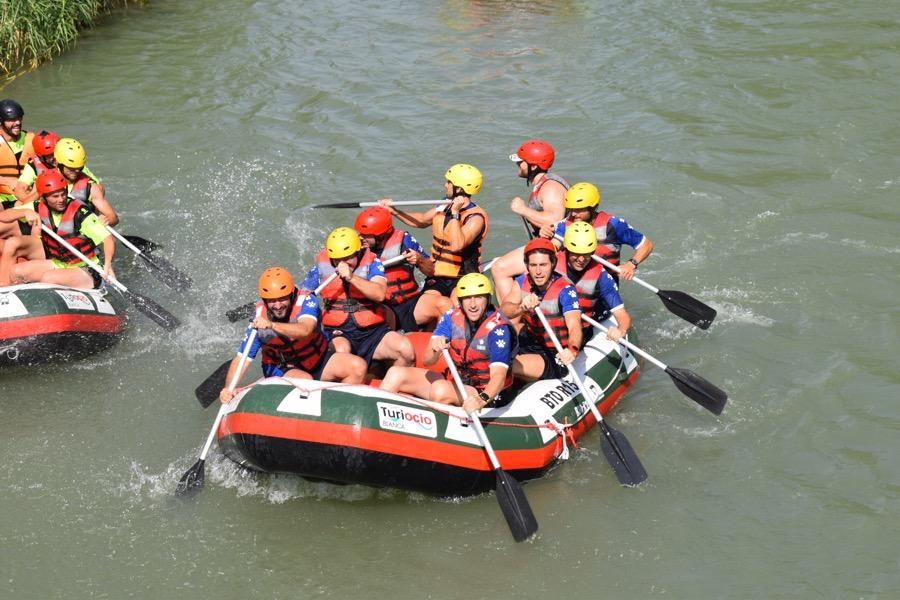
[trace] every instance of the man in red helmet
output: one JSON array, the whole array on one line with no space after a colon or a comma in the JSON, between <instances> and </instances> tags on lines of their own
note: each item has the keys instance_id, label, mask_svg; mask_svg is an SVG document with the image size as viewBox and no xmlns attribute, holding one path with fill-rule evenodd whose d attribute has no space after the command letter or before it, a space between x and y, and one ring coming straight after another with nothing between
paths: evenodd
<instances>
[{"instance_id":1,"label":"man in red helmet","mask_svg":"<svg viewBox=\"0 0 900 600\"><path fill-rule=\"evenodd\" d=\"M525 142L509 158L518 165L518 177L525 179L531 190L527 201L517 196L511 202L511 211L523 218L530 229L530 237L535 237L543 226L554 226L565 217L564 199L569 185L565 179L549 171L555 160L555 152L552 146L544 140L533 139ZM501 302L513 289L512 279L525 271L523 248L519 247L509 252L494 263L492 271L498 298Z\"/></svg>"},{"instance_id":2,"label":"man in red helmet","mask_svg":"<svg viewBox=\"0 0 900 600\"><path fill-rule=\"evenodd\" d=\"M363 244L375 253L382 263L403 255L405 262L384 266L387 285L384 305L391 309L386 316L392 329L410 332L433 328L444 312L453 307L450 299L437 293L423 294L414 276L416 267L427 277L434 276L434 262L425 250L409 232L397 229L393 226L391 213L384 206L367 207L357 216L354 227L359 234Z\"/></svg>"},{"instance_id":3,"label":"man in red helmet","mask_svg":"<svg viewBox=\"0 0 900 600\"><path fill-rule=\"evenodd\" d=\"M56 145L60 139L59 135L52 131L43 130L34 135L32 142L33 154L24 167L15 187L14 192L20 203L31 202L38 199L39 195L34 187L37 177L46 170L59 168L54 153Z\"/></svg>"},{"instance_id":4,"label":"man in red helmet","mask_svg":"<svg viewBox=\"0 0 900 600\"><path fill-rule=\"evenodd\" d=\"M65 179L56 169L43 172L37 179L36 188L41 197L39 201L22 205L0 212L0 223L13 223L22 218L32 227L31 235L11 237L4 241L0 257L0 286L16 283L41 282L58 284L87 289L98 288L104 279L115 276L111 264L115 253L115 240L98 217L80 201L69 198ZM102 277L64 246L49 235L41 235L41 224L53 230L70 245L77 249L93 263L98 265L97 248L102 246L104 260ZM26 258L27 262L15 263L17 258Z\"/></svg>"},{"instance_id":5,"label":"man in red helmet","mask_svg":"<svg viewBox=\"0 0 900 600\"><path fill-rule=\"evenodd\" d=\"M577 291L569 279L555 270L557 263L557 249L548 239L534 238L524 248L526 272L511 282L511 291L501 305L501 312L509 319L523 322L519 340L519 351L512 364L514 377L527 382L562 377L566 372L565 366L575 360L581 348L583 340L580 309ZM541 309L563 347L562 353L556 353L554 344L534 311L537 306Z\"/></svg>"}]
</instances>

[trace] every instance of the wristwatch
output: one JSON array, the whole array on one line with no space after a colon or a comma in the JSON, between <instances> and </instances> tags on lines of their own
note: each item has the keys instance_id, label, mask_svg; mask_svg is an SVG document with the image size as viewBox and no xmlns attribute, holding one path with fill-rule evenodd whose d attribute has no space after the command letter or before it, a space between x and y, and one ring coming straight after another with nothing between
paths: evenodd
<instances>
[{"instance_id":1,"label":"wristwatch","mask_svg":"<svg viewBox=\"0 0 900 600\"><path fill-rule=\"evenodd\" d=\"M489 397L487 393L483 391L479 392L478 391L478 395L481 400L485 402L484 407L488 407L491 403L494 400L490 397Z\"/></svg>"},{"instance_id":2,"label":"wristwatch","mask_svg":"<svg viewBox=\"0 0 900 600\"><path fill-rule=\"evenodd\" d=\"M634 265L635 269L637 269L640 263L633 258L631 258L627 261L630 263Z\"/></svg>"}]
</instances>

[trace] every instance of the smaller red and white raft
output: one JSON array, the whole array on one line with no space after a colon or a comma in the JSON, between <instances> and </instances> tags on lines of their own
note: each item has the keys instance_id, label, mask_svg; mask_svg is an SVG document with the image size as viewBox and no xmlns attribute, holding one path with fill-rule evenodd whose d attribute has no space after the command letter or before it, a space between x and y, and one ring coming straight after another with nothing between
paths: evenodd
<instances>
[{"instance_id":1,"label":"smaller red and white raft","mask_svg":"<svg viewBox=\"0 0 900 600\"><path fill-rule=\"evenodd\" d=\"M297 474L311 479L406 489L442 496L466 496L494 489L495 474L463 410L406 395L385 392L372 385L349 385L288 378L266 378L242 389L222 420L216 436L226 456L244 466L261 471ZM516 391L513 400L505 406L483 410L479 417L504 470L520 481L540 477L567 455L569 446L596 423L576 383L567 378L537 381ZM602 414L612 409L639 375L637 360L626 348L609 341L598 332L575 361L575 368ZM420 348L430 334L412 334Z\"/></svg>"}]
</instances>

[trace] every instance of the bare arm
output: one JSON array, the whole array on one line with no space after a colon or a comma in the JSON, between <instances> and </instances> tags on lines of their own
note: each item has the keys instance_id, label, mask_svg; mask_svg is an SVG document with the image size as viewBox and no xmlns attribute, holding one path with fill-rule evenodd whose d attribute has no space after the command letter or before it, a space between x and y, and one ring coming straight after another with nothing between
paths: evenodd
<instances>
[{"instance_id":1,"label":"bare arm","mask_svg":"<svg viewBox=\"0 0 900 600\"><path fill-rule=\"evenodd\" d=\"M109 225L114 226L119 222L118 216L116 212L109 203L105 197L105 193L103 185L99 183L96 183L91 186L91 191L90 200L100 214L106 217Z\"/></svg>"}]
</instances>

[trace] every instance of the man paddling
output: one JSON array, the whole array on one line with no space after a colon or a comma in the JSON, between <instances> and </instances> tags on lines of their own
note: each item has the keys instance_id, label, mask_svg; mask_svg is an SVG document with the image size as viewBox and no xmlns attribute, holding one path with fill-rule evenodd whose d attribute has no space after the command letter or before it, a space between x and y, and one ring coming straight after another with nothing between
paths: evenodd
<instances>
[{"instance_id":1,"label":"man paddling","mask_svg":"<svg viewBox=\"0 0 900 600\"><path fill-rule=\"evenodd\" d=\"M36 188L41 197L40 201L19 206L0 212L0 223L14 223L21 218L32 227L32 235L11 237L4 241L0 258L0 286L16 283L37 282L52 283L87 289L98 288L103 280L114 276L112 262L115 251L115 241L102 220L80 201L71 199L67 195L66 181L57 170L49 170L38 176ZM99 264L97 248L102 246L104 262L102 277L52 237L42 233L41 225L51 229L95 264ZM16 263L17 258L26 258L26 262Z\"/></svg>"},{"instance_id":2,"label":"man paddling","mask_svg":"<svg viewBox=\"0 0 900 600\"><path fill-rule=\"evenodd\" d=\"M433 365L447 348L465 386L466 398L460 397L449 370L442 375L425 369L413 367L391 367L380 386L385 391L409 393L424 399L463 407L468 413L493 405L497 400L501 391L513 383L509 366L516 349L516 332L505 317L491 305L490 301L493 290L489 279L481 273L471 273L462 277L454 289L461 305L444 315L435 330L422 358L424 365Z\"/></svg>"},{"instance_id":3,"label":"man paddling","mask_svg":"<svg viewBox=\"0 0 900 600\"><path fill-rule=\"evenodd\" d=\"M336 353L328 347L328 342L321 327L318 302L313 295L305 296L295 284L290 273L282 267L271 267L262 272L258 282L259 301L256 306L258 316L249 325L243 340L225 378L225 382L231 382L239 366L242 370L235 381L240 381L249 367L249 361L242 361L241 357L253 329L258 331L247 355L251 360L262 349L262 370L265 377L288 377L347 383L362 383L366 373L366 362L356 356ZM225 404L234 397L234 389L226 386L219 393L220 400Z\"/></svg>"},{"instance_id":4,"label":"man paddling","mask_svg":"<svg viewBox=\"0 0 900 600\"><path fill-rule=\"evenodd\" d=\"M410 332L433 328L443 314L452 307L451 299L436 293L423 294L414 276L416 267L427 277L434 275L434 262L425 250L410 233L393 227L391 213L384 206L367 207L357 216L354 226L364 245L374 252L382 262L403 256L404 262L385 267L387 286L384 304L389 308L388 321L392 329Z\"/></svg>"},{"instance_id":5,"label":"man paddling","mask_svg":"<svg viewBox=\"0 0 900 600\"><path fill-rule=\"evenodd\" d=\"M557 255L557 270L574 283L578 296L578 302L582 312L585 316L601 321L612 315L617 324L607 329L607 338L615 342L622 338L630 328L632 320L619 294L615 281L601 264L591 258L598 249L596 230L587 222L574 222L567 227L563 243L564 250ZM594 330L587 322L583 322L584 342L591 338Z\"/></svg>"},{"instance_id":6,"label":"man paddling","mask_svg":"<svg viewBox=\"0 0 900 600\"><path fill-rule=\"evenodd\" d=\"M432 227L432 258L435 264L434 275L425 280L424 292L451 297L457 282L463 275L479 271L483 243L488 231L489 220L486 212L471 199L482 190L483 174L473 165L459 163L451 166L445 173L444 193L450 204L433 208L424 213L402 211L394 207L391 199L381 199L378 203L407 225L419 228Z\"/></svg>"},{"instance_id":7,"label":"man paddling","mask_svg":"<svg viewBox=\"0 0 900 600\"><path fill-rule=\"evenodd\" d=\"M555 149L545 140L532 139L525 142L508 158L517 164L519 177L525 179L531 190L527 202L518 196L512 199L510 207L512 212L522 217L530 229L530 237L534 237L543 226L554 225L565 217L564 198L569 185L566 180L550 171L555 159ZM512 290L514 278L525 272L523 247L519 247L499 258L492 267L492 274L497 290L498 299L501 303Z\"/></svg>"},{"instance_id":8,"label":"man paddling","mask_svg":"<svg viewBox=\"0 0 900 600\"><path fill-rule=\"evenodd\" d=\"M555 270L557 263L557 250L550 241L543 238L535 238L524 247L526 273L515 280L511 286L512 290L501 306L502 313L511 320L521 319L523 323L519 352L512 364L514 377L526 381L558 378L565 375L567 365L574 361L582 346L581 312L576 289L566 277ZM562 351L557 353L553 342L534 311L539 306L562 344Z\"/></svg>"},{"instance_id":9,"label":"man paddling","mask_svg":"<svg viewBox=\"0 0 900 600\"><path fill-rule=\"evenodd\" d=\"M386 308L381 304L385 298L387 287L384 266L371 250L363 246L358 233L349 227L338 227L327 236L325 247L316 257L316 266L311 269L304 280L302 288L311 290L323 285L334 274L338 275L319 292L324 304L322 321L336 351L353 354L363 358L368 365L374 360L382 360L401 365L413 364L415 360L413 344L403 335L389 329L385 319Z\"/></svg>"},{"instance_id":10,"label":"man paddling","mask_svg":"<svg viewBox=\"0 0 900 600\"><path fill-rule=\"evenodd\" d=\"M619 267L619 273L610 270L611 275L616 282L619 276L627 280L633 279L635 271L640 263L644 261L653 251L654 245L650 239L632 227L624 220L599 209L601 197L599 189L595 185L588 182L578 182L567 191L565 198L566 219L554 225L546 225L541 228L540 236L553 239L556 246L560 247L560 242L555 236L563 237L571 223L584 222L590 224L595 230L598 245L596 255ZM630 246L635 250L633 256L623 264L619 264L622 244Z\"/></svg>"},{"instance_id":11,"label":"man paddling","mask_svg":"<svg viewBox=\"0 0 900 600\"><path fill-rule=\"evenodd\" d=\"M118 221L118 215L106 198L104 185L86 167L87 154L81 143L72 138L62 138L57 143L54 150L54 154L59 170L67 181L69 196L84 203L97 213L105 217L109 225L116 225Z\"/></svg>"}]
</instances>

